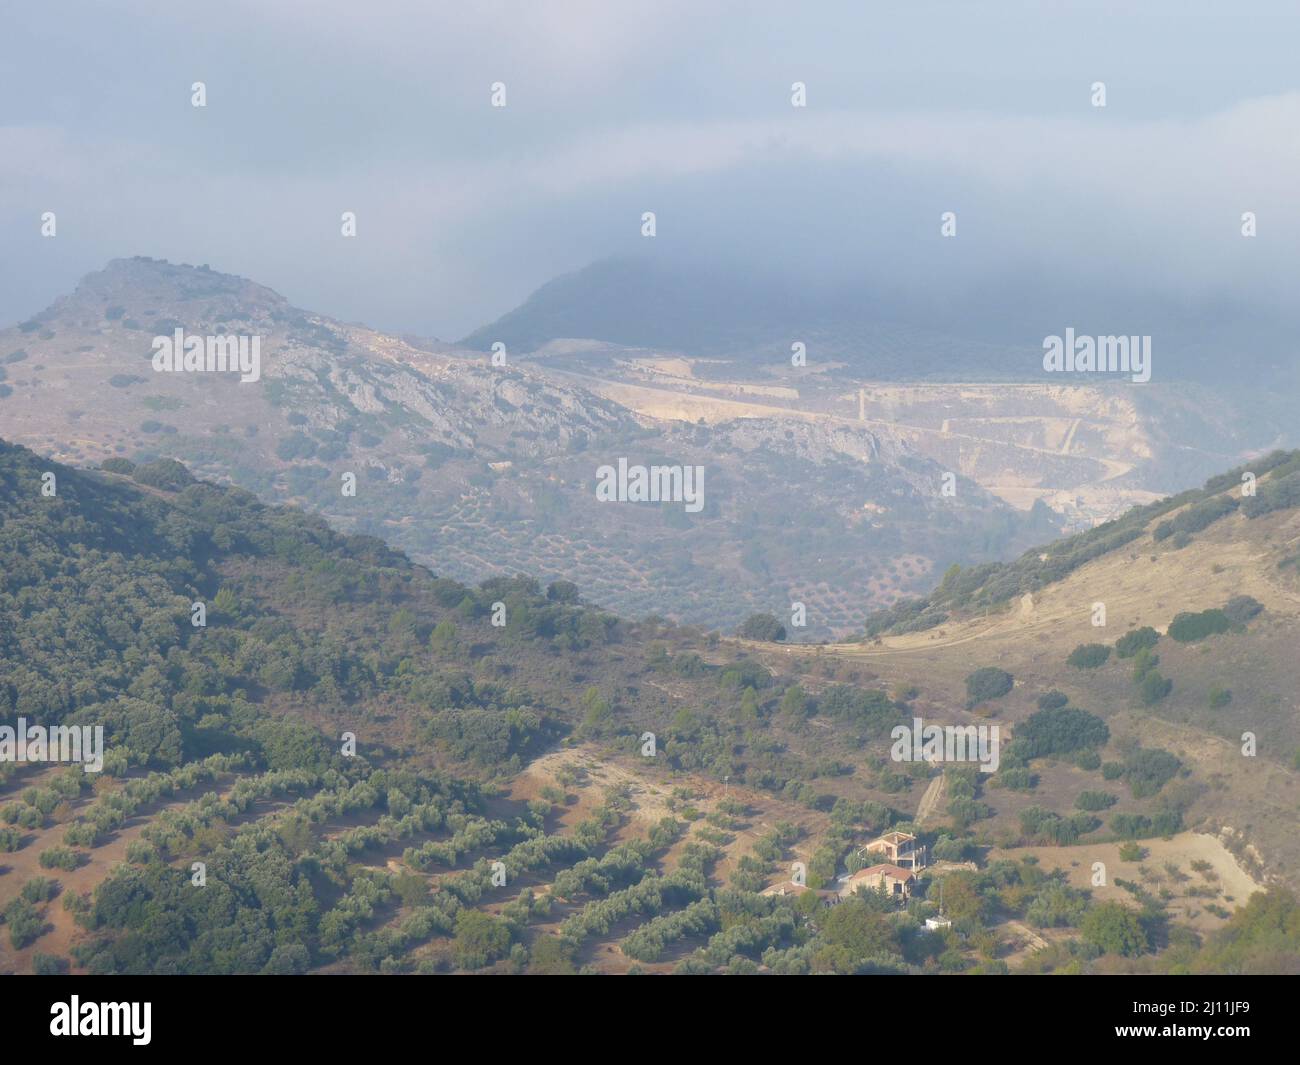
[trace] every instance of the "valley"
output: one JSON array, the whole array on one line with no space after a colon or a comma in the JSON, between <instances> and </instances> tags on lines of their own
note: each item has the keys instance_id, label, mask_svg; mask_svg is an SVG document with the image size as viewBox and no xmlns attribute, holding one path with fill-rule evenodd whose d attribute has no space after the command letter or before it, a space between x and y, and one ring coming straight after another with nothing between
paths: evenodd
<instances>
[{"instance_id":1,"label":"valley","mask_svg":"<svg viewBox=\"0 0 1300 1065\"><path fill-rule=\"evenodd\" d=\"M750 613L806 604L808 638L849 637L871 611L920 593L952 563L1003 560L1061 531L1087 529L1161 496L1192 469L1220 469L1241 455L1228 449L1197 454L1206 419L1182 424L1195 395L1186 384L1123 386L872 380L842 361L813 359L805 366L629 349L603 341L549 341L534 352L507 353L502 366L466 347L391 335L302 311L260 284L207 269L136 258L116 261L48 309L0 334L0 433L66 461L93 464L107 457L180 459L203 476L315 510L345 528L380 535L451 576L467 581L520 572L576 579L591 598L626 616L656 615L731 631ZM707 468L710 494L700 514L673 514L651 504L635 516L596 504L594 472L604 463L657 460ZM151 337L179 328L194 336L263 338L262 379L152 372ZM361 503L339 492L345 475L364 486Z\"/></svg>"}]
</instances>

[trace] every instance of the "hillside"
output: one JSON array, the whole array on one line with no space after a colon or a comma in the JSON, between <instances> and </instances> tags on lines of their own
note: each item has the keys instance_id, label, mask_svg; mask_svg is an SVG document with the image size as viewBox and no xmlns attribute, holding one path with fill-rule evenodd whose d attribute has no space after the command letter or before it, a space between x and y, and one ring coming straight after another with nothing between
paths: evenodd
<instances>
[{"instance_id":1,"label":"hillside","mask_svg":"<svg viewBox=\"0 0 1300 1065\"><path fill-rule=\"evenodd\" d=\"M102 776L67 767L0 765L0 970L116 972L472 971L995 972L1023 966L1104 971L1130 966L1255 964L1250 948L1215 946L1224 928L1277 861L1271 852L1240 868L1208 827L1206 794L1233 801L1239 781L1219 781L1191 756L1160 754L1188 733L1132 738L1085 722L1086 746L1062 756L1019 711L1033 689L1025 676L994 714L1018 725L999 774L891 760L889 728L918 717L983 720L950 694L944 669L886 692L894 662L862 664L824 648L770 673L747 650L697 631L651 622L630 624L582 604L577 587L520 578L468 587L434 574L372 539L333 532L319 519L200 481L172 462L81 472L7 444L0 445L0 722L103 723L109 737ZM802 860L811 886L835 890L863 841L888 828L917 832L938 858L905 908L870 894L843 902L824 918L815 892L761 895ZM1064 856L1144 840L1182 878L1115 897L1079 886L1040 857L1049 838ZM954 928L931 934L919 922L934 912L938 877ZM1113 790L1104 819L1077 812L1085 794ZM1296 945L1269 941L1270 965L1291 965ZM1030 789L1010 771L1025 761L1036 779ZM1128 856L1118 872L1143 878L1141 861ZM1239 825L1247 851L1264 827ZM192 625L194 602L206 605L206 626ZM1103 769L1120 764L1122 790Z\"/></svg>"},{"instance_id":2,"label":"hillside","mask_svg":"<svg viewBox=\"0 0 1300 1065\"><path fill-rule=\"evenodd\" d=\"M964 466L941 464L888 425L812 421L773 410L761 418L709 422L648 415L587 384L510 355L498 366L477 353L388 335L297 309L263 285L210 270L138 258L112 262L38 315L0 333L0 435L69 462L93 465L107 457L180 460L204 478L243 487L269 503L293 502L321 514L343 530L377 536L455 579L473 581L525 572L544 580L573 579L595 601L628 617L653 614L731 631L751 612L806 603L810 635L846 635L872 610L919 591L954 560L1006 558L1056 531L1056 518L1044 509L1023 514L967 478ZM596 470L621 458L634 465L702 466L705 472L703 509L687 512L680 506L603 506L595 497ZM259 380L242 382L237 374L154 372L153 338L173 336L176 328L193 337L261 337ZM963 478L956 498L940 498L939 485L950 467ZM358 481L356 496L342 494L345 473Z\"/></svg>"},{"instance_id":3,"label":"hillside","mask_svg":"<svg viewBox=\"0 0 1300 1065\"><path fill-rule=\"evenodd\" d=\"M1063 692L1073 704L1094 710L1133 742L1165 746L1205 776L1197 804L1209 828L1234 838L1270 871L1294 882L1300 867L1300 847L1292 830L1300 765L1300 669L1294 651L1300 613L1300 453L1278 453L1210 480L1205 487L1134 511L1111 524L1030 552L1012 564L952 570L930 596L872 617L861 641L817 648L789 648L781 654L828 656L860 664L891 684L918 684L958 701L973 665L993 665L1015 676L1016 692L996 704L998 718L1028 714L1030 693L1049 688ZM1257 494L1241 495L1245 472L1257 476ZM1254 738L1254 756L1242 755L1247 732Z\"/></svg>"}]
</instances>

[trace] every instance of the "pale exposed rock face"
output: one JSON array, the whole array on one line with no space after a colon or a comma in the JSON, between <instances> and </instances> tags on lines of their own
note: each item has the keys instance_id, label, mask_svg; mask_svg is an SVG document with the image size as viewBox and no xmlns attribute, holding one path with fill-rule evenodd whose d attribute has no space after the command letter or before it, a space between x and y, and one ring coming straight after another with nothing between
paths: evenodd
<instances>
[{"instance_id":1,"label":"pale exposed rock face","mask_svg":"<svg viewBox=\"0 0 1300 1065\"><path fill-rule=\"evenodd\" d=\"M756 368L753 359L733 361L554 340L536 354L544 368L657 422L681 421L718 427L741 420L782 421L799 434L801 425L867 429L881 441L905 444L912 453L966 477L1022 512L1045 504L1075 530L1111 520L1128 509L1196 483L1242 456L1228 443L1233 415L1218 396L1192 385L1152 388L1094 381L914 382L855 380L847 364L824 360L793 370L780 356ZM1220 442L1221 456L1213 458L1206 441ZM836 436L826 436L821 446L837 448Z\"/></svg>"}]
</instances>

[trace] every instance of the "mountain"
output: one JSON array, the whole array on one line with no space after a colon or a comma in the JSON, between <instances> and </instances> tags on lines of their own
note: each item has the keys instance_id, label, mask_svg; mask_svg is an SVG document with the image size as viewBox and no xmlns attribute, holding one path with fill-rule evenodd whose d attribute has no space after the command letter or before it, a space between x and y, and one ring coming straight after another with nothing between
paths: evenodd
<instances>
[{"instance_id":1,"label":"mountain","mask_svg":"<svg viewBox=\"0 0 1300 1065\"><path fill-rule=\"evenodd\" d=\"M645 256L605 259L541 285L523 304L459 341L462 346L487 351L495 341L521 352L539 351L550 341L572 338L602 341L625 347L658 349L708 357L729 357L751 362L788 357L790 342L801 338L822 358L847 362L856 370L884 378L922 379L935 375L952 378L998 366L998 377L1014 377L1029 367L1007 366L1005 347L976 341L965 343L939 329L900 321L887 299L831 290L830 294L786 281Z\"/></svg>"},{"instance_id":2,"label":"mountain","mask_svg":"<svg viewBox=\"0 0 1300 1065\"><path fill-rule=\"evenodd\" d=\"M775 408L758 419L698 421L646 415L573 375L508 355L502 366L468 350L388 335L300 310L261 285L210 270L139 258L115 261L35 317L0 333L0 426L7 437L67 460L93 464L108 456L179 459L203 477L238 485L269 501L302 503L349 531L379 536L449 576L470 581L521 572L577 580L592 599L629 616L652 614L730 630L755 611L789 612L793 601L806 604L809 636L851 633L871 609L923 589L930 576L959 558L1005 559L1058 528L1047 510L1018 512L962 476L956 496L940 494L949 470L890 427L814 418ZM624 459L632 466L703 467L704 506L602 503L595 494L600 469ZM255 382L230 372L155 372L153 340L176 336L258 339L261 362ZM343 494L347 478L355 479L356 495Z\"/></svg>"},{"instance_id":3,"label":"mountain","mask_svg":"<svg viewBox=\"0 0 1300 1065\"><path fill-rule=\"evenodd\" d=\"M838 278L796 267L779 274L720 257L712 261L647 253L606 258L544 283L521 304L462 339L461 346L487 351L497 341L518 352L539 352L554 340L582 339L759 365L788 358L791 342L802 339L819 360L843 363L858 376L885 381L1043 380L1043 339L1072 327L1078 335L1138 334L1152 337L1153 379L1217 385L1241 394L1249 380L1293 393L1300 384L1294 321L1215 300L1189 306L1146 291L1064 285L1048 274L994 277L973 288L950 289L942 273L924 290L856 279L849 268Z\"/></svg>"},{"instance_id":4,"label":"mountain","mask_svg":"<svg viewBox=\"0 0 1300 1065\"><path fill-rule=\"evenodd\" d=\"M703 397L731 384L752 395L797 394L797 408L888 425L929 458L956 469L1020 508L1038 498L1075 524L1094 523L1194 483L1245 457L1299 444L1293 411L1300 398L1300 361L1296 325L1273 314L1215 303L1184 305L1143 292L1063 287L1050 275L990 279L975 291L949 292L941 275L923 292L791 272L780 278L758 274L747 263L706 263L650 254L601 260L543 285L519 306L465 338L461 345L482 350L501 342L533 363L584 378L643 384L647 365L658 359L654 381ZM1079 336L1144 335L1150 339L1150 380L1139 384L1111 373L1046 373L1043 342L1070 328ZM792 345L801 344L806 365L792 367ZM669 362L690 372L664 371Z\"/></svg>"}]
</instances>

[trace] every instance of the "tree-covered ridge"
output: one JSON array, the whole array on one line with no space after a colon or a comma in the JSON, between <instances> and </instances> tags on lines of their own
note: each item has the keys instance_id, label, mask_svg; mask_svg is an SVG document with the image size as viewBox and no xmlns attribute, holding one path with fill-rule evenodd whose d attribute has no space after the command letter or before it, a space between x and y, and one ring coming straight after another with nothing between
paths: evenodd
<instances>
[{"instance_id":1,"label":"tree-covered ridge","mask_svg":"<svg viewBox=\"0 0 1300 1065\"><path fill-rule=\"evenodd\" d=\"M832 686L809 692L699 633L657 621L627 622L581 603L577 586L561 579L544 588L527 576L493 578L474 588L438 576L370 537L339 534L299 510L262 505L248 492L195 481L181 465L166 460L141 466L111 458L102 473L71 469L6 444L0 454L0 717L105 725L111 774L133 767L166 768L215 753L245 752L260 766L324 765L299 734L309 721L333 736L364 723L371 736L482 773L515 772L544 745L567 733L635 750L644 730L657 733L661 756L675 768L699 770L829 808L835 797L819 784L848 771L841 759L803 754L799 735L815 714L839 723L852 747L902 716L904 708L879 692ZM41 495L44 473L55 476L55 495ZM204 604L206 626L192 625L194 604ZM706 663L692 648L716 647L715 661Z\"/></svg>"},{"instance_id":2,"label":"tree-covered ridge","mask_svg":"<svg viewBox=\"0 0 1300 1065\"><path fill-rule=\"evenodd\" d=\"M205 749L199 721L219 709L238 721L263 690L287 682L285 654L291 645L308 645L279 626L270 611L242 613L219 568L238 556L285 558L318 574L321 592L361 600L377 598L411 566L376 540L335 535L321 522L293 511L263 507L246 493L196 483L175 463L136 470L141 487L42 461L26 450L0 443L0 718L26 716L47 725L62 722L104 724L121 757L140 764L173 765ZM205 603L208 628L191 625L193 603ZM153 481L179 491L167 494L145 487ZM42 495L42 483L52 483L53 495Z\"/></svg>"},{"instance_id":3,"label":"tree-covered ridge","mask_svg":"<svg viewBox=\"0 0 1300 1065\"><path fill-rule=\"evenodd\" d=\"M371 537L340 535L298 510L262 506L248 493L197 482L178 464L165 461L138 467L110 459L111 478L42 461L28 451L6 445L0 455L0 504L4 535L0 553L0 720L23 716L45 723L103 724L108 734L111 772L130 765L174 766L194 757L252 744L259 755L305 756L296 734L281 753L267 729L296 729L290 722L264 720L262 710L279 702L308 699L315 708L371 719L379 702L413 712L432 712L426 732L452 745L455 760L501 765L553 731L553 724L520 684L497 683L454 666L480 654L475 641L498 635L502 645L534 658L616 640L616 619L576 604L576 587L559 581L544 593L528 578L497 579L474 589L437 578ZM450 707L459 711L454 738L438 715ZM498 603L509 622L499 633L488 621ZM43 474L53 474L54 495L42 495ZM201 602L205 625L191 624Z\"/></svg>"}]
</instances>

